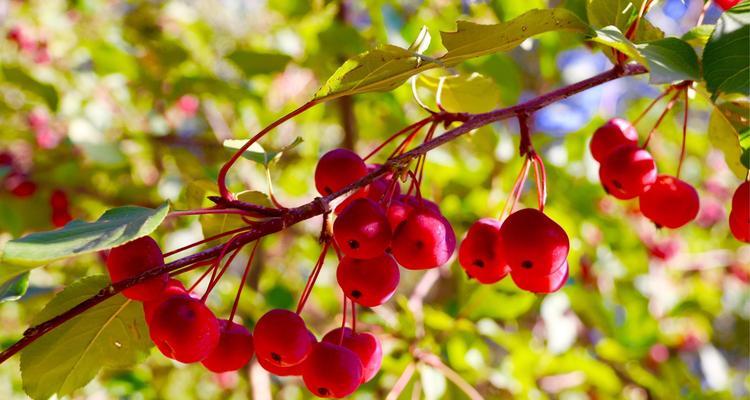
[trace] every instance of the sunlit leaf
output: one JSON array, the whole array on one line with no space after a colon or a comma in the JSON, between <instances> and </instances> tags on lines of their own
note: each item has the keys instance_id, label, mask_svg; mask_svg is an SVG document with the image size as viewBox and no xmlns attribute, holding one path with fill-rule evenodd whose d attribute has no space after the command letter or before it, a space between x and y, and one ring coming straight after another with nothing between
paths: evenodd
<instances>
[{"instance_id":1,"label":"sunlit leaf","mask_svg":"<svg viewBox=\"0 0 750 400\"><path fill-rule=\"evenodd\" d=\"M747 169L743 165L741 161L742 149L740 142L739 130L732 122L735 116L741 116L743 111L746 116L749 109L747 103L741 103L738 110L732 104L723 104L716 107L711 114L709 122L708 135L713 145L724 153L726 163L739 179L744 179L747 173Z\"/></svg>"},{"instance_id":2,"label":"sunlit leaf","mask_svg":"<svg viewBox=\"0 0 750 400\"><path fill-rule=\"evenodd\" d=\"M78 221L73 221L61 229L46 232L34 233L19 239L12 240L5 244L1 260L0 283L20 273L62 258L94 252L111 248L150 234L161 224L168 212L169 207L166 203L158 208L154 209L132 206L121 207L109 210L102 215L97 221L89 223Z\"/></svg>"},{"instance_id":3,"label":"sunlit leaf","mask_svg":"<svg viewBox=\"0 0 750 400\"><path fill-rule=\"evenodd\" d=\"M303 142L302 138L296 137L294 141L276 150L266 150L257 142L253 143L242 155L246 159L256 162L267 168L281 157L283 153L288 151L294 148ZM225 140L223 143L224 147L235 150L239 150L246 144L248 140Z\"/></svg>"},{"instance_id":4,"label":"sunlit leaf","mask_svg":"<svg viewBox=\"0 0 750 400\"><path fill-rule=\"evenodd\" d=\"M227 56L247 77L263 74L268 74L282 71L292 58L288 55L277 53L266 53L240 49L234 51Z\"/></svg>"},{"instance_id":5,"label":"sunlit leaf","mask_svg":"<svg viewBox=\"0 0 750 400\"><path fill-rule=\"evenodd\" d=\"M489 111L497 107L500 99L500 92L496 83L491 79L477 73L438 77L428 76L423 74L418 77L417 85L429 90L432 104L437 101L439 95L440 105L449 112L459 112L480 113Z\"/></svg>"},{"instance_id":6,"label":"sunlit leaf","mask_svg":"<svg viewBox=\"0 0 750 400\"><path fill-rule=\"evenodd\" d=\"M8 301L15 301L21 298L27 291L29 283L29 272L25 272L1 285L0 286L0 303Z\"/></svg>"},{"instance_id":7,"label":"sunlit leaf","mask_svg":"<svg viewBox=\"0 0 750 400\"><path fill-rule=\"evenodd\" d=\"M750 96L750 3L745 2L722 14L717 23L714 31L706 45L703 55L703 67L704 75L708 89L715 99L720 93L737 93Z\"/></svg>"},{"instance_id":8,"label":"sunlit leaf","mask_svg":"<svg viewBox=\"0 0 750 400\"><path fill-rule=\"evenodd\" d=\"M653 84L674 83L685 80L700 81L700 67L698 58L694 50L688 43L676 38L667 38L651 42L636 46L646 61L650 72L650 82Z\"/></svg>"},{"instance_id":9,"label":"sunlit leaf","mask_svg":"<svg viewBox=\"0 0 750 400\"><path fill-rule=\"evenodd\" d=\"M20 362L24 391L35 400L46 399L56 394L62 397L87 384L103 368L125 368L135 364L143 353L152 345L145 322L141 305L119 294L100 303L83 313L67 321L38 339L22 351ZM53 298L33 320L33 324L38 324L67 310L84 300L94 295L109 284L107 277L98 275L86 277L73 283Z\"/></svg>"}]
</instances>

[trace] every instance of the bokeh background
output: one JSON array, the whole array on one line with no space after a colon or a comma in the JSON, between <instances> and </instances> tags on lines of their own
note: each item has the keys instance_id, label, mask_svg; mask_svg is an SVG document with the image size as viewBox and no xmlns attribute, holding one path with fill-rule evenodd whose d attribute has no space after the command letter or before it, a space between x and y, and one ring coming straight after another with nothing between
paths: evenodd
<instances>
[{"instance_id":1,"label":"bokeh background","mask_svg":"<svg viewBox=\"0 0 750 400\"><path fill-rule=\"evenodd\" d=\"M55 189L67 193L71 218L93 220L108 208L131 204L153 207L168 199L177 210L192 207L213 190L218 168L232 153L220 145L225 138L244 138L306 101L345 59L383 42L407 46L426 25L434 37L428 55L441 52L438 32L453 30L458 19L491 23L512 18L531 8L563 5L580 12L586 1L500 0L474 1L182 0L160 1L82 0L0 1L0 150L13 156L21 174L36 189L21 198L7 187L0 189L0 235L3 240L54 228L50 198ZM739 183L705 134L711 109L702 97L691 98L684 178L700 191L701 210L696 221L677 231L658 230L637 212L637 202L619 202L605 195L597 180L597 166L586 150L588 139L596 127L612 116L636 117L663 88L651 87L643 77L617 80L546 108L535 115L534 143L546 162L549 178L548 214L565 228L571 239L570 280L560 292L542 297L517 290L510 280L486 287L467 279L456 262L427 274L404 270L398 294L386 305L359 313L361 327L380 335L386 354L381 373L351 397L357 399L383 399L405 369L414 362L413 348L431 352L489 399L740 398L748 396L750 360L750 248L732 239L726 223L731 192ZM283 156L271 171L276 196L284 205L300 205L315 196L312 175L318 156L336 146L350 147L364 155L401 127L425 116L407 85L391 92L366 94L318 106L276 130L262 144L277 149L301 137L303 142ZM513 122L492 124L430 153L422 193L438 202L460 237L475 219L499 214L522 162L517 156L517 127ZM104 371L75 398L190 399L309 399L299 379L270 377L257 367L215 376L198 365L179 365L155 351L132 369ZM486 101L488 110L509 105L611 68L608 58L588 48L577 34L549 33L528 41L515 50L460 64L461 72L478 72L496 81L499 95ZM318 255L319 220L312 220L263 240L238 312L248 327L270 307L293 308ZM99 256L67 260L32 272L30 290L21 301L0 304L0 343L4 348L19 338L35 313L61 288L80 277L106 271ZM335 281L335 260L330 256L304 314L318 337L341 322L341 295ZM401 399L463 399L467 396L435 368L416 361L416 371ZM647 17L668 34L680 35L694 26L704 2L698 0L664 0ZM676 106L650 144L660 170L674 174L678 163L683 106ZM203 238L198 218L169 219L154 235L166 251ZM228 315L247 255L243 253L208 301L218 315ZM242 160L231 177L232 189L268 191L261 166ZM25 399L16 357L0 366L0 399ZM651 113L637 126L644 136L657 116ZM534 207L536 195L527 190L521 205ZM710 7L705 22L715 21L720 11Z\"/></svg>"}]
</instances>

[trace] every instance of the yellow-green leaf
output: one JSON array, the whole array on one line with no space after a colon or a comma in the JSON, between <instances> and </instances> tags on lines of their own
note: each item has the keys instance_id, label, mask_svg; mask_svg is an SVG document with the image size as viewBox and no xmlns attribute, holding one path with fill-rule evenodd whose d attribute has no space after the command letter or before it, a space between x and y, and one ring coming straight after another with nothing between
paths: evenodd
<instances>
[{"instance_id":1,"label":"yellow-green leaf","mask_svg":"<svg viewBox=\"0 0 750 400\"><path fill-rule=\"evenodd\" d=\"M35 341L21 352L20 363L24 389L29 396L36 400L46 399L56 394L60 397L71 394L75 390L82 387L95 377L101 368L125 368L133 365L139 360L139 354L148 350L151 344L140 304L132 301L119 294L108 299L64 323ZM56 295L34 319L32 323L37 324L61 313L90 297L109 284L107 277L99 275L86 277L75 282Z\"/></svg>"},{"instance_id":2,"label":"yellow-green leaf","mask_svg":"<svg viewBox=\"0 0 750 400\"><path fill-rule=\"evenodd\" d=\"M742 149L740 145L740 138L738 129L731 121L733 113L730 108L730 104L723 104L714 108L709 121L708 135L710 140L713 145L724 153L726 163L738 178L744 179L747 173L747 169L742 165L741 161ZM747 103L746 102L744 108L745 116L748 111Z\"/></svg>"},{"instance_id":3,"label":"yellow-green leaf","mask_svg":"<svg viewBox=\"0 0 750 400\"><path fill-rule=\"evenodd\" d=\"M498 105L500 98L500 92L497 85L493 80L478 73L466 74L438 77L427 76L423 74L418 78L417 86L427 89L431 95L431 102L435 103L439 99L440 103L444 109L450 112L461 112L478 113L487 112L493 109Z\"/></svg>"}]
</instances>

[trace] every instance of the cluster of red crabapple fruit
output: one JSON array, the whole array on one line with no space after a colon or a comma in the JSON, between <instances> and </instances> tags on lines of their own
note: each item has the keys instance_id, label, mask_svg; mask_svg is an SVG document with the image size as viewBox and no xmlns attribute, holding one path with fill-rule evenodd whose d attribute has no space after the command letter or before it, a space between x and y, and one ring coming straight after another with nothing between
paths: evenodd
<instances>
[{"instance_id":1,"label":"cluster of red crabapple fruit","mask_svg":"<svg viewBox=\"0 0 750 400\"><path fill-rule=\"evenodd\" d=\"M614 118L607 122L595 131L590 143L590 148L593 158L600 162L599 176L602 185L610 195L623 200L638 198L641 213L657 226L674 229L684 226L697 216L699 209L699 197L697 191L688 183L673 176L657 173L656 165L652 156L645 148L638 145L638 134L634 126L624 119ZM733 197L732 208L729 218L730 230L737 240L750 243L750 201L749 182L745 181L737 189Z\"/></svg>"}]
</instances>

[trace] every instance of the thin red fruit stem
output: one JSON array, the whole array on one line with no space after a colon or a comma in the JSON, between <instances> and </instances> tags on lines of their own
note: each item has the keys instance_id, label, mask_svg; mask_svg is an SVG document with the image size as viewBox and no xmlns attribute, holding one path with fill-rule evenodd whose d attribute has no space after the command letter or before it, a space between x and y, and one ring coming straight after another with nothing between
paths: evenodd
<instances>
[{"instance_id":1,"label":"thin red fruit stem","mask_svg":"<svg viewBox=\"0 0 750 400\"><path fill-rule=\"evenodd\" d=\"M689 101L688 90L687 87L684 91L684 116L683 121L682 140L680 156L677 170L676 177L679 178L680 176L683 163L686 153L686 142L687 130L689 114Z\"/></svg>"},{"instance_id":2,"label":"thin red fruit stem","mask_svg":"<svg viewBox=\"0 0 750 400\"><path fill-rule=\"evenodd\" d=\"M670 86L652 101L641 113L633 122L633 125L636 126L660 100L670 93L675 87Z\"/></svg>"},{"instance_id":3,"label":"thin red fruit stem","mask_svg":"<svg viewBox=\"0 0 750 400\"><path fill-rule=\"evenodd\" d=\"M221 279L226 271L228 270L231 264L242 248L243 247L239 247L233 251L227 259L227 260L224 264L224 266L216 277L216 279L210 281L208 287L201 299L204 303L210 294ZM218 263L217 268L219 264Z\"/></svg>"},{"instance_id":4,"label":"thin red fruit stem","mask_svg":"<svg viewBox=\"0 0 750 400\"><path fill-rule=\"evenodd\" d=\"M337 258L339 261L343 258L342 253L338 245L335 241L336 240L332 240L331 243L332 246L336 254Z\"/></svg>"},{"instance_id":5,"label":"thin red fruit stem","mask_svg":"<svg viewBox=\"0 0 750 400\"><path fill-rule=\"evenodd\" d=\"M213 270L209 285L210 287L216 278L216 273L222 260L224 257L228 248L230 248L231 244L239 237L239 235L235 235L227 242L218 257L214 260L214 264L212 267Z\"/></svg>"},{"instance_id":6,"label":"thin red fruit stem","mask_svg":"<svg viewBox=\"0 0 750 400\"><path fill-rule=\"evenodd\" d=\"M215 267L213 260L211 260L210 265L211 263L211 267L207 269L204 272L189 288L187 291L188 293L192 293L195 289L205 278L208 274L208 273L212 271Z\"/></svg>"},{"instance_id":7,"label":"thin red fruit stem","mask_svg":"<svg viewBox=\"0 0 750 400\"><path fill-rule=\"evenodd\" d=\"M364 162L365 161L372 157L385 147L387 145L398 137L412 130L418 130L430 121L434 119L434 115L431 115L404 128L394 134L379 145L363 158Z\"/></svg>"},{"instance_id":8,"label":"thin red fruit stem","mask_svg":"<svg viewBox=\"0 0 750 400\"><path fill-rule=\"evenodd\" d=\"M517 200L520 190L525 182L528 172L530 165L530 159L525 156L523 165L515 181L512 189L506 202L500 217L500 221L502 221L509 216L512 212Z\"/></svg>"},{"instance_id":9,"label":"thin red fruit stem","mask_svg":"<svg viewBox=\"0 0 750 400\"><path fill-rule=\"evenodd\" d=\"M342 321L340 334L339 341L339 346L341 346L343 342L345 327L346 327L347 313L347 306L348 302L345 293L341 293L343 294L343 302Z\"/></svg>"},{"instance_id":10,"label":"thin red fruit stem","mask_svg":"<svg viewBox=\"0 0 750 400\"><path fill-rule=\"evenodd\" d=\"M232 200L233 196L227 188L226 181L227 174L233 165L246 150L254 143L260 139L271 130L294 117L300 114L317 104L318 104L319 100L312 100L278 119L263 129L249 140L238 150L232 156L221 168L218 175L217 182L221 197L227 200Z\"/></svg>"},{"instance_id":11,"label":"thin red fruit stem","mask_svg":"<svg viewBox=\"0 0 750 400\"><path fill-rule=\"evenodd\" d=\"M426 161L427 153L423 154L418 162L418 176L420 184L423 180L424 172ZM438 124L437 122L433 122L430 127L423 143L425 143L432 140L434 134L436 130Z\"/></svg>"},{"instance_id":12,"label":"thin red fruit stem","mask_svg":"<svg viewBox=\"0 0 750 400\"><path fill-rule=\"evenodd\" d=\"M661 123L667 114L673 107L676 101L680 94L680 90L672 97L659 117L656 122L652 129L650 130L648 135L641 148L647 148L648 144L652 138L653 134L658 128Z\"/></svg>"},{"instance_id":13,"label":"thin red fruit stem","mask_svg":"<svg viewBox=\"0 0 750 400\"><path fill-rule=\"evenodd\" d=\"M181 252L188 249L201 245L226 236L245 231L253 229L252 227L246 226L232 230L221 233L180 248L171 251L163 254L164 258L168 257Z\"/></svg>"},{"instance_id":14,"label":"thin red fruit stem","mask_svg":"<svg viewBox=\"0 0 750 400\"><path fill-rule=\"evenodd\" d=\"M352 332L353 334L356 333L356 304L351 299L351 315L352 319L351 326Z\"/></svg>"},{"instance_id":15,"label":"thin red fruit stem","mask_svg":"<svg viewBox=\"0 0 750 400\"><path fill-rule=\"evenodd\" d=\"M421 183L416 176L412 170L409 170L408 173L412 181L412 184L416 191L416 194L417 198L420 202L420 204L422 200L421 187L420 189ZM411 186L409 191L410 193L411 191Z\"/></svg>"},{"instance_id":16,"label":"thin red fruit stem","mask_svg":"<svg viewBox=\"0 0 750 400\"><path fill-rule=\"evenodd\" d=\"M531 155L533 161L537 186L539 206L539 210L543 211L544 207L546 204L547 195L546 180L546 170L543 161L541 157L538 153L534 152Z\"/></svg>"},{"instance_id":17,"label":"thin red fruit stem","mask_svg":"<svg viewBox=\"0 0 750 400\"><path fill-rule=\"evenodd\" d=\"M250 215L246 211L237 209L236 209L199 209L195 210L190 210L174 211L169 213L168 217L188 216L197 215L222 214L234 214L246 216Z\"/></svg>"},{"instance_id":18,"label":"thin red fruit stem","mask_svg":"<svg viewBox=\"0 0 750 400\"><path fill-rule=\"evenodd\" d=\"M232 309L230 314L229 321L232 322L237 310L240 298L250 269L259 244L260 240L257 240L254 245L245 267L238 290L233 305Z\"/></svg>"},{"instance_id":19,"label":"thin red fruit stem","mask_svg":"<svg viewBox=\"0 0 750 400\"><path fill-rule=\"evenodd\" d=\"M407 136L394 150L389 157L389 159L399 155L403 154L406 149L413 139L419 132L424 125L427 124L422 124L410 132Z\"/></svg>"},{"instance_id":20,"label":"thin red fruit stem","mask_svg":"<svg viewBox=\"0 0 750 400\"><path fill-rule=\"evenodd\" d=\"M331 242L326 241L324 245L319 257L309 277L305 287L298 303L296 311L297 314L300 314L303 309L306 302L313 288L322 267L324 263L327 252Z\"/></svg>"}]
</instances>

